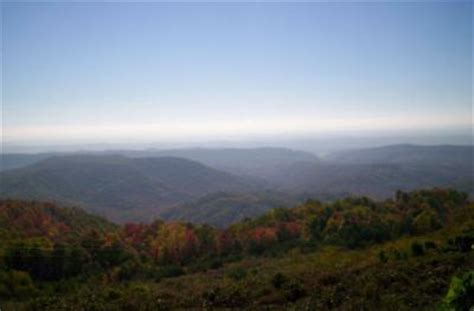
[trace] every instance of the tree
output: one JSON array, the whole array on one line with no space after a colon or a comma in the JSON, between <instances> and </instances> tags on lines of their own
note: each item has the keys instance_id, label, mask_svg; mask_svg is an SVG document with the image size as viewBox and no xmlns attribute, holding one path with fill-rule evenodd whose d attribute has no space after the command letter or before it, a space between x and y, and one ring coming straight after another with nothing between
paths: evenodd
<instances>
[{"instance_id":1,"label":"tree","mask_svg":"<svg viewBox=\"0 0 474 311\"><path fill-rule=\"evenodd\" d=\"M320 239L325 228L327 220L325 217L323 217L316 215L310 215L304 224L304 234L307 239L318 240Z\"/></svg>"},{"instance_id":2,"label":"tree","mask_svg":"<svg viewBox=\"0 0 474 311\"><path fill-rule=\"evenodd\" d=\"M6 274L5 284L10 297L23 298L30 297L34 290L35 290L33 282L30 276L27 272L21 271L11 271Z\"/></svg>"},{"instance_id":3,"label":"tree","mask_svg":"<svg viewBox=\"0 0 474 311\"><path fill-rule=\"evenodd\" d=\"M413 233L419 234L429 232L441 228L441 223L438 216L436 212L430 208L427 207L419 214L413 219L412 226Z\"/></svg>"}]
</instances>

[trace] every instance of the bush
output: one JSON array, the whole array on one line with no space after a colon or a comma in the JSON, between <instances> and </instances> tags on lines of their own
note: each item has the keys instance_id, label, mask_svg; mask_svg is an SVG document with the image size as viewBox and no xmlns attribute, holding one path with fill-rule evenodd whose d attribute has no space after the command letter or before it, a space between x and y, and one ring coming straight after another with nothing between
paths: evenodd
<instances>
[{"instance_id":1,"label":"bush","mask_svg":"<svg viewBox=\"0 0 474 311\"><path fill-rule=\"evenodd\" d=\"M277 289L280 289L288 280L286 276L281 273L277 273L272 277L271 281L272 285Z\"/></svg>"},{"instance_id":2,"label":"bush","mask_svg":"<svg viewBox=\"0 0 474 311\"><path fill-rule=\"evenodd\" d=\"M250 303L248 290L243 289L242 287L234 286L228 287L219 287L208 290L203 294L202 299L202 309L207 309L210 307L222 307L227 310L228 309L242 309Z\"/></svg>"},{"instance_id":3,"label":"bush","mask_svg":"<svg viewBox=\"0 0 474 311\"><path fill-rule=\"evenodd\" d=\"M158 269L155 276L158 279L165 278L169 278L176 277L180 276L184 274L184 270L181 267L173 265L166 265L168 266L163 266Z\"/></svg>"},{"instance_id":4,"label":"bush","mask_svg":"<svg viewBox=\"0 0 474 311\"><path fill-rule=\"evenodd\" d=\"M223 261L220 259L213 259L212 261L211 259L210 265L210 269L217 269L222 267L223 265Z\"/></svg>"},{"instance_id":5,"label":"bush","mask_svg":"<svg viewBox=\"0 0 474 311\"><path fill-rule=\"evenodd\" d=\"M457 249L462 252L468 252L474 249L474 236L466 235L461 235L463 236L458 236L455 238L454 243Z\"/></svg>"},{"instance_id":6,"label":"bush","mask_svg":"<svg viewBox=\"0 0 474 311\"><path fill-rule=\"evenodd\" d=\"M303 297L306 296L306 292L303 286L299 280L291 280L284 286L285 296L286 299L291 302L294 302Z\"/></svg>"},{"instance_id":7,"label":"bush","mask_svg":"<svg viewBox=\"0 0 474 311\"><path fill-rule=\"evenodd\" d=\"M7 297L23 298L28 297L34 292L35 288L32 280L30 276L27 272L21 271L10 271L4 275L5 279L0 281L0 283L4 284L2 288L3 294L7 293Z\"/></svg>"},{"instance_id":8,"label":"bush","mask_svg":"<svg viewBox=\"0 0 474 311\"><path fill-rule=\"evenodd\" d=\"M422 256L424 254L424 250L423 245L417 242L413 242L411 245L411 249L413 257L414 256Z\"/></svg>"},{"instance_id":9,"label":"bush","mask_svg":"<svg viewBox=\"0 0 474 311\"><path fill-rule=\"evenodd\" d=\"M413 219L412 228L413 233L420 234L430 232L441 228L442 226L440 219L436 212L430 209L427 209L423 211Z\"/></svg>"},{"instance_id":10,"label":"bush","mask_svg":"<svg viewBox=\"0 0 474 311\"><path fill-rule=\"evenodd\" d=\"M474 271L470 271L472 272L465 273L461 278L453 277L447 294L443 301L442 310L471 310L474 305Z\"/></svg>"},{"instance_id":11,"label":"bush","mask_svg":"<svg viewBox=\"0 0 474 311\"><path fill-rule=\"evenodd\" d=\"M232 269L227 273L228 276L236 281L244 279L247 275L247 271L244 268L240 267L236 267Z\"/></svg>"},{"instance_id":12,"label":"bush","mask_svg":"<svg viewBox=\"0 0 474 311\"><path fill-rule=\"evenodd\" d=\"M118 271L118 279L122 281L127 280L131 280L136 278L141 274L144 269L142 264L137 260L129 260L121 265Z\"/></svg>"},{"instance_id":13,"label":"bush","mask_svg":"<svg viewBox=\"0 0 474 311\"><path fill-rule=\"evenodd\" d=\"M426 241L424 244L425 249L427 250L432 249L436 249L437 247L436 243L435 243L431 241Z\"/></svg>"},{"instance_id":14,"label":"bush","mask_svg":"<svg viewBox=\"0 0 474 311\"><path fill-rule=\"evenodd\" d=\"M380 262L385 263L388 261L388 257L387 256L383 250L381 250L378 255Z\"/></svg>"}]
</instances>

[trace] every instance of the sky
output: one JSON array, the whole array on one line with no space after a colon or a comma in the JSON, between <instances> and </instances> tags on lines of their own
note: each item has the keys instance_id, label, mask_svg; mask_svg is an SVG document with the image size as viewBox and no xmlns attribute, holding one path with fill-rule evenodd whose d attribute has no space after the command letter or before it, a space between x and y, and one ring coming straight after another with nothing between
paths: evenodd
<instances>
[{"instance_id":1,"label":"sky","mask_svg":"<svg viewBox=\"0 0 474 311\"><path fill-rule=\"evenodd\" d=\"M471 128L473 123L472 100L472 60L473 4L469 2L301 3L186 3L2 2L2 141L38 143L82 141L95 142L166 139L189 139L199 137L233 137L363 131L373 132L390 131Z\"/></svg>"}]
</instances>

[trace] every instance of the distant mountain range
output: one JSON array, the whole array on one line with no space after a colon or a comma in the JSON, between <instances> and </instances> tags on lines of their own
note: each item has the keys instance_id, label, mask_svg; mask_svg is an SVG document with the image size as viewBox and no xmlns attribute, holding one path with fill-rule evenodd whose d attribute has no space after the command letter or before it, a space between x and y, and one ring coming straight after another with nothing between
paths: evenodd
<instances>
[{"instance_id":1,"label":"distant mountain range","mask_svg":"<svg viewBox=\"0 0 474 311\"><path fill-rule=\"evenodd\" d=\"M413 164L436 165L444 165L457 166L472 167L474 159L474 150L473 146L458 146L446 145L424 146L405 144L373 148L341 151L330 154L327 159L331 161L348 164Z\"/></svg>"},{"instance_id":2,"label":"distant mountain range","mask_svg":"<svg viewBox=\"0 0 474 311\"><path fill-rule=\"evenodd\" d=\"M409 191L416 188L453 187L474 194L473 146L434 146L394 145L378 148L351 150L330 154L321 159L309 153L280 148L234 149L187 149L134 151L128 150L65 154L2 154L2 167L4 171L0 173L0 198L11 198L49 200L82 205L89 210L103 215L115 221L148 221L158 217L212 224L218 226L224 226L250 216L256 216L273 207L293 205L311 197L325 198L329 200L351 194L382 198L390 196L398 189Z\"/></svg>"},{"instance_id":3,"label":"distant mountain range","mask_svg":"<svg viewBox=\"0 0 474 311\"><path fill-rule=\"evenodd\" d=\"M11 153L6 154L1 154L0 161L0 171L3 171L12 169L21 168L33 164L53 156L63 155L60 153L43 153L33 154Z\"/></svg>"},{"instance_id":4,"label":"distant mountain range","mask_svg":"<svg viewBox=\"0 0 474 311\"><path fill-rule=\"evenodd\" d=\"M279 189L285 189L292 192L308 192L316 195L320 193L336 193L340 192L368 196L374 198L385 198L391 195L395 190L403 190L407 191L419 188L444 187L453 187L473 194L473 169L465 166L430 165L400 164L341 164L329 163L321 164L299 163L287 169L279 172L279 176L275 176L275 182L279 182Z\"/></svg>"},{"instance_id":5,"label":"distant mountain range","mask_svg":"<svg viewBox=\"0 0 474 311\"><path fill-rule=\"evenodd\" d=\"M473 146L452 146L448 145L438 146L394 145L376 148L351 150L330 154L321 161L317 163L300 162L276 173L273 181L281 186L280 188L293 191L305 191L321 193L334 193L339 191L378 198L385 198L398 189L407 191L419 188L440 187L455 187L474 195L474 185Z\"/></svg>"},{"instance_id":6,"label":"distant mountain range","mask_svg":"<svg viewBox=\"0 0 474 311\"><path fill-rule=\"evenodd\" d=\"M183 158L199 162L216 169L239 175L247 175L262 179L271 179L274 172L292 165L299 162L307 162L316 163L319 161L318 157L310 153L301 151L297 151L285 148L273 148L267 147L265 148L242 149L234 148L208 149L204 148L177 149L161 150L129 151L109 151L105 153L119 154L131 157L158 157L169 156Z\"/></svg>"},{"instance_id":7,"label":"distant mountain range","mask_svg":"<svg viewBox=\"0 0 474 311\"><path fill-rule=\"evenodd\" d=\"M247 193L259 189L260 185L255 181L213 169L196 162L184 159L171 157L151 158L127 158L122 156L110 155L95 156L89 155L75 155L71 156L55 156L23 168L6 171L0 174L1 182L0 197L21 198L44 200L49 200L83 205L90 210L103 214L109 218L116 221L133 220L149 220L157 217L158 213L168 207L184 202L188 202L211 193L223 191L235 193Z\"/></svg>"},{"instance_id":8,"label":"distant mountain range","mask_svg":"<svg viewBox=\"0 0 474 311\"><path fill-rule=\"evenodd\" d=\"M106 155L119 155L131 158L174 157L182 158L199 162L210 167L221 170L240 175L251 175L262 179L271 177L275 171L292 165L297 162L318 162L319 158L310 153L283 148L261 148L245 149L231 148L209 149L203 148L171 149L161 150L157 149L135 150L119 150L65 153L14 154L3 154L0 163L0 170L5 170L24 167L48 158L55 155L59 156L75 154Z\"/></svg>"}]
</instances>

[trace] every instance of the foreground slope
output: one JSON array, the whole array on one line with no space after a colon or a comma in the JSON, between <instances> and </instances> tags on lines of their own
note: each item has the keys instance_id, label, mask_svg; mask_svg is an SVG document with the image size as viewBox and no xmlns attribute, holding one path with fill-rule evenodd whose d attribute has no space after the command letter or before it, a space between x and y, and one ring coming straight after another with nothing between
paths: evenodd
<instances>
[{"instance_id":1,"label":"foreground slope","mask_svg":"<svg viewBox=\"0 0 474 311\"><path fill-rule=\"evenodd\" d=\"M32 228L46 226L37 222L21 229L22 235L9 234L16 226L7 226L0 238L0 296L5 310L30 309L142 310L173 309L266 309L302 309L431 310L442 307L464 310L474 304L469 293L473 290L467 280L461 288L458 280L469 279L469 271L474 270L474 205L467 201L466 194L451 190L436 189L407 193L398 191L393 199L377 202L364 197L349 198L326 205L314 199L292 209L275 209L258 218L241 222L221 231L208 226L177 223L128 224L106 230L80 230L67 241L56 235ZM13 223L23 216L17 210L41 210L42 204L9 200L0 204L0 223ZM456 290L447 295L453 276Z\"/></svg>"}]
</instances>

